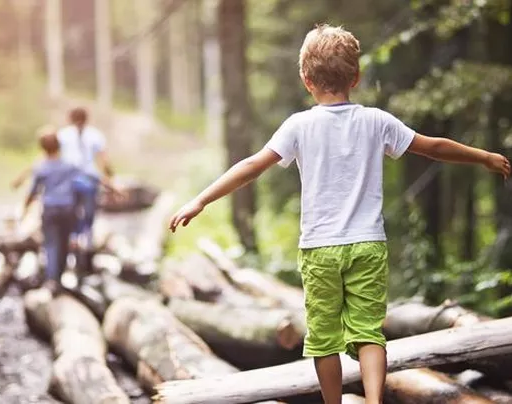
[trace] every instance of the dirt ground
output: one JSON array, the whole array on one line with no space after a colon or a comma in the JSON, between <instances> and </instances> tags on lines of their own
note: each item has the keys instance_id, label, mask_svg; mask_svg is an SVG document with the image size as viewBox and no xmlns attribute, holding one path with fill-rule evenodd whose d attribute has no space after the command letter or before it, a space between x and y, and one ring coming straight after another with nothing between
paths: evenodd
<instances>
[{"instance_id":1,"label":"dirt ground","mask_svg":"<svg viewBox=\"0 0 512 404\"><path fill-rule=\"evenodd\" d=\"M27 404L31 403L44 404L61 403L46 392L51 375L52 359L52 354L50 345L36 338L29 332L25 319L21 294L15 286L11 287L0 301L0 404ZM130 396L131 404L147 404L151 403L150 397L141 390L132 374L128 371L118 357L109 353L107 360L110 367L123 390Z\"/></svg>"}]
</instances>

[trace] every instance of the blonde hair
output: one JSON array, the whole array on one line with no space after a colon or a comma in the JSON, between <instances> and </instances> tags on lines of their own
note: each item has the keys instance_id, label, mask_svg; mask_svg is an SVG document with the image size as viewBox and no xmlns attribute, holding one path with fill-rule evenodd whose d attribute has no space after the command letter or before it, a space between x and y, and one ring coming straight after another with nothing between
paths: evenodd
<instances>
[{"instance_id":1,"label":"blonde hair","mask_svg":"<svg viewBox=\"0 0 512 404\"><path fill-rule=\"evenodd\" d=\"M335 27L324 24L318 26L307 34L300 51L299 64L301 75L311 81L313 85L323 92L335 94L346 92L354 83L359 73L359 64L360 48L359 41L355 38L353 34L340 27Z\"/></svg>"}]
</instances>

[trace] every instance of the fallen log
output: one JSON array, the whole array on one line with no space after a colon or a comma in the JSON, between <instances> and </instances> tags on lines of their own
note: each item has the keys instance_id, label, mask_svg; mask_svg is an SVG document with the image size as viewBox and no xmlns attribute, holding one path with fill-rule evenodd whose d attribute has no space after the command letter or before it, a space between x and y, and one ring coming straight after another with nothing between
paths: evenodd
<instances>
[{"instance_id":1,"label":"fallen log","mask_svg":"<svg viewBox=\"0 0 512 404\"><path fill-rule=\"evenodd\" d=\"M172 271L165 271L161 271L158 281L158 292L163 295L167 299L171 299L194 300L194 292L192 288L184 276L177 274ZM168 260L167 267L168 269L170 264Z\"/></svg>"},{"instance_id":2,"label":"fallen log","mask_svg":"<svg viewBox=\"0 0 512 404\"><path fill-rule=\"evenodd\" d=\"M454 380L444 374L427 369L410 369L393 373L387 375L384 400L397 404L433 404L437 403L454 404L490 404L494 402L486 397L470 389L459 384Z\"/></svg>"},{"instance_id":3,"label":"fallen log","mask_svg":"<svg viewBox=\"0 0 512 404\"><path fill-rule=\"evenodd\" d=\"M41 212L41 207L39 203L34 203L30 208L26 216L21 221L17 214L13 211L9 214L2 216L0 227L0 252L6 255L12 253L22 254L27 251L37 251L42 240L41 230L40 232L41 222L40 218Z\"/></svg>"},{"instance_id":4,"label":"fallen log","mask_svg":"<svg viewBox=\"0 0 512 404\"><path fill-rule=\"evenodd\" d=\"M23 291L40 287L44 279L44 275L40 256L36 252L30 251L26 251L22 256L18 263L17 267L14 272L14 279L20 286Z\"/></svg>"},{"instance_id":5,"label":"fallen log","mask_svg":"<svg viewBox=\"0 0 512 404\"><path fill-rule=\"evenodd\" d=\"M24 304L28 323L31 329L47 338L51 339L55 357L50 385L50 391L65 402L81 404L129 404L129 399L117 384L105 361L106 347L101 331L100 324L86 307L75 299L66 295L61 295L53 299L50 293L44 289L29 291L24 298Z\"/></svg>"},{"instance_id":6,"label":"fallen log","mask_svg":"<svg viewBox=\"0 0 512 404\"><path fill-rule=\"evenodd\" d=\"M233 404L317 392L319 388L312 361L308 359L288 364L202 380L163 383L157 387L157 402L179 404L203 404L218 403ZM483 323L425 334L392 341L388 345L388 368L390 372L410 368L427 367L444 363L461 362L470 359L501 355L512 353L512 341L510 337L512 330L512 317ZM360 375L358 363L344 355L341 356L344 368L343 378L344 384L359 381Z\"/></svg>"},{"instance_id":7,"label":"fallen log","mask_svg":"<svg viewBox=\"0 0 512 404\"><path fill-rule=\"evenodd\" d=\"M129 178L116 178L114 181L115 186L124 192L125 196L122 200L113 197L111 192L102 188L98 200L98 205L100 209L106 212L131 212L147 208L153 205L154 201L159 196L159 191L154 187Z\"/></svg>"},{"instance_id":8,"label":"fallen log","mask_svg":"<svg viewBox=\"0 0 512 404\"><path fill-rule=\"evenodd\" d=\"M468 310L454 302L448 300L436 307L428 306L420 302L411 301L400 303L390 304L388 308L386 318L383 327L383 331L389 341L390 340L455 327L471 325L486 320L491 320L489 318Z\"/></svg>"},{"instance_id":9,"label":"fallen log","mask_svg":"<svg viewBox=\"0 0 512 404\"><path fill-rule=\"evenodd\" d=\"M138 380L146 390L152 391L155 385L166 380L180 380L205 377L213 374L226 375L236 372L237 369L215 356L210 349L198 336L176 319L164 305L151 300L143 300L132 298L121 298L114 301L107 311L103 323L103 330L110 347L124 358L136 371Z\"/></svg>"},{"instance_id":10,"label":"fallen log","mask_svg":"<svg viewBox=\"0 0 512 404\"><path fill-rule=\"evenodd\" d=\"M169 304L172 312L179 320L199 335L218 356L242 369L251 369L270 366L284 363L299 359L301 355L303 338L302 332L294 326L292 312L282 309L241 308L220 304L214 304L189 300L172 299Z\"/></svg>"},{"instance_id":11,"label":"fallen log","mask_svg":"<svg viewBox=\"0 0 512 404\"><path fill-rule=\"evenodd\" d=\"M222 303L239 307L270 307L275 306L275 302L267 299L257 298L246 294L238 290L231 285L219 269L208 259L200 254L193 254L184 261L179 262L169 258L163 260L161 268L161 277L177 277L185 280L193 291L195 299L202 301L209 302Z\"/></svg>"},{"instance_id":12,"label":"fallen log","mask_svg":"<svg viewBox=\"0 0 512 404\"><path fill-rule=\"evenodd\" d=\"M221 270L236 287L245 292L258 297L264 297L274 300L282 307L297 310L302 310L304 306L304 295L302 289L288 285L271 275L255 269L247 268L239 268L236 263L226 256L220 246L208 239L203 238L198 241L198 246L203 253Z\"/></svg>"},{"instance_id":13,"label":"fallen log","mask_svg":"<svg viewBox=\"0 0 512 404\"><path fill-rule=\"evenodd\" d=\"M11 266L7 264L5 256L1 253L0 254L0 296L1 298L7 289L12 278L12 268Z\"/></svg>"}]
</instances>

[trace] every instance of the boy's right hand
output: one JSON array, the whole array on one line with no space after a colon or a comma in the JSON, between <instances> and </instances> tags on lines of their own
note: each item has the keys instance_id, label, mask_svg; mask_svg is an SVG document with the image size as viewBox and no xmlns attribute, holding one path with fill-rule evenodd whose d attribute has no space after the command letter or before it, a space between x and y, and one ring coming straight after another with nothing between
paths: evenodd
<instances>
[{"instance_id":1,"label":"boy's right hand","mask_svg":"<svg viewBox=\"0 0 512 404\"><path fill-rule=\"evenodd\" d=\"M170 220L169 225L169 229L174 233L181 222L182 222L184 227L188 225L188 223L204 209L204 205L200 201L196 200L192 200L192 201L183 206Z\"/></svg>"},{"instance_id":2,"label":"boy's right hand","mask_svg":"<svg viewBox=\"0 0 512 404\"><path fill-rule=\"evenodd\" d=\"M489 171L498 173L502 175L505 179L509 178L511 172L511 168L510 163L508 159L502 155L495 153L489 153L486 160L484 164Z\"/></svg>"}]
</instances>

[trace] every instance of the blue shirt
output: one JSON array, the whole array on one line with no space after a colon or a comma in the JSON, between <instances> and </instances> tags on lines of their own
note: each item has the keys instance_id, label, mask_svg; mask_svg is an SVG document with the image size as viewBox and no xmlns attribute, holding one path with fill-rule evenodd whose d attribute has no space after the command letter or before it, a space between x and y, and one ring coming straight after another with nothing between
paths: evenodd
<instances>
[{"instance_id":1,"label":"blue shirt","mask_svg":"<svg viewBox=\"0 0 512 404\"><path fill-rule=\"evenodd\" d=\"M72 206L75 202L75 179L82 173L77 167L60 159L48 159L39 164L34 170L34 174L33 183L31 188L30 195L34 195L38 193L42 193L43 206L48 207Z\"/></svg>"}]
</instances>

